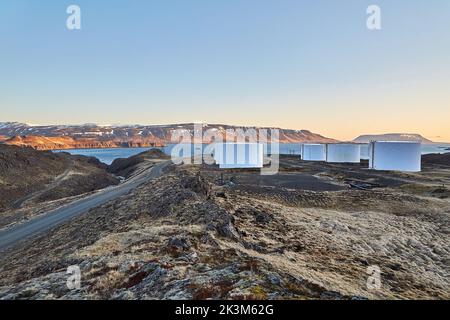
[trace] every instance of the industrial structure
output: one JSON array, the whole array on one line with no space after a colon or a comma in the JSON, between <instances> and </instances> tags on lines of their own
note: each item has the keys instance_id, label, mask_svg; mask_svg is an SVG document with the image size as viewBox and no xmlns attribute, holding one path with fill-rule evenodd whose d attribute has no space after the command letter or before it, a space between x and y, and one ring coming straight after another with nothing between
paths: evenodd
<instances>
[{"instance_id":1,"label":"industrial structure","mask_svg":"<svg viewBox=\"0 0 450 320\"><path fill-rule=\"evenodd\" d=\"M360 163L361 157L361 148L359 144L351 143L337 143L333 144L326 144L326 162L335 163Z\"/></svg>"},{"instance_id":2,"label":"industrial structure","mask_svg":"<svg viewBox=\"0 0 450 320\"><path fill-rule=\"evenodd\" d=\"M324 144L303 144L301 150L301 156L303 160L310 161L326 161L326 145Z\"/></svg>"},{"instance_id":3,"label":"industrial structure","mask_svg":"<svg viewBox=\"0 0 450 320\"><path fill-rule=\"evenodd\" d=\"M313 143L299 144L301 158L306 161L321 161L331 163L360 163L363 158L369 159L369 169L392 171L421 172L421 142L383 141L374 141L367 145L355 143L331 143L327 144ZM238 168L262 168L264 163L264 154L269 151L268 146L261 143L216 143L211 154L215 162L221 169Z\"/></svg>"},{"instance_id":4,"label":"industrial structure","mask_svg":"<svg viewBox=\"0 0 450 320\"><path fill-rule=\"evenodd\" d=\"M374 141L369 144L369 168L376 170L398 171L413 172L421 172L421 143L419 142Z\"/></svg>"},{"instance_id":5,"label":"industrial structure","mask_svg":"<svg viewBox=\"0 0 450 320\"><path fill-rule=\"evenodd\" d=\"M215 161L221 169L238 168L263 168L264 152L264 148L263 144L259 143L217 143L214 145L213 156Z\"/></svg>"}]
</instances>

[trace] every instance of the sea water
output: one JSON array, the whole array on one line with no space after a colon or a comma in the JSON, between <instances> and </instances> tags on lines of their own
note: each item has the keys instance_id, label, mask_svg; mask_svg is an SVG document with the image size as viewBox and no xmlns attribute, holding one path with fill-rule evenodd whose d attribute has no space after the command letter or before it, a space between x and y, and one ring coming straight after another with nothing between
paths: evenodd
<instances>
[{"instance_id":1,"label":"sea water","mask_svg":"<svg viewBox=\"0 0 450 320\"><path fill-rule=\"evenodd\" d=\"M81 155L98 158L102 162L106 164L111 164L115 159L122 158L127 158L145 151L156 148L151 147L147 148L114 148L92 149L81 149L57 150L54 152L67 152L74 155ZM422 154L443 153L450 153L450 144L441 143L443 144L422 144ZM300 144L279 144L279 154L286 155L300 155ZM368 145L361 145L361 159L368 159ZM170 144L159 149L169 156L175 144ZM190 151L194 154L195 147L193 144ZM203 145L203 150L205 149L206 145Z\"/></svg>"},{"instance_id":2,"label":"sea water","mask_svg":"<svg viewBox=\"0 0 450 320\"><path fill-rule=\"evenodd\" d=\"M152 149L153 148L103 148L99 149L80 149L58 150L54 152L67 152L73 155L81 155L91 157L95 157L105 164L111 164L115 159L122 158L127 158L145 151Z\"/></svg>"}]
</instances>

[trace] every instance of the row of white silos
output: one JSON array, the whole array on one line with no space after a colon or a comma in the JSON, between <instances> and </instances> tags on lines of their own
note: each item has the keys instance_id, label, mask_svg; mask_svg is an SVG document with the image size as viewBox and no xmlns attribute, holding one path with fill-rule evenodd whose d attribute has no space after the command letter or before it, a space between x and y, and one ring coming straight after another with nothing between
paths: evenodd
<instances>
[{"instance_id":1,"label":"row of white silos","mask_svg":"<svg viewBox=\"0 0 450 320\"><path fill-rule=\"evenodd\" d=\"M216 164L218 164L220 169L243 168L262 168L264 159L264 146L260 143L217 143L213 145L213 157Z\"/></svg>"},{"instance_id":2,"label":"row of white silos","mask_svg":"<svg viewBox=\"0 0 450 320\"><path fill-rule=\"evenodd\" d=\"M376 170L399 171L417 172L421 171L421 142L391 141L375 141L370 143L368 148L369 168ZM331 163L360 163L361 157L361 145L353 143L337 143L333 144L303 144L301 148L301 156L304 161L323 161Z\"/></svg>"},{"instance_id":3,"label":"row of white silos","mask_svg":"<svg viewBox=\"0 0 450 320\"><path fill-rule=\"evenodd\" d=\"M343 143L337 143L333 144L303 144L301 148L301 155L303 160L310 161L324 161L332 163L359 163L361 158L360 156L361 152L359 144Z\"/></svg>"},{"instance_id":4,"label":"row of white silos","mask_svg":"<svg viewBox=\"0 0 450 320\"><path fill-rule=\"evenodd\" d=\"M368 148L369 168L376 170L401 171L417 172L421 171L421 142L413 142L377 141L370 143ZM264 145L260 143L219 143L214 145L213 155L216 163L221 168L262 168L264 163ZM302 144L300 149L302 159L306 161L322 161L332 163L360 163L361 159L361 144L351 143L334 143L332 144Z\"/></svg>"}]
</instances>

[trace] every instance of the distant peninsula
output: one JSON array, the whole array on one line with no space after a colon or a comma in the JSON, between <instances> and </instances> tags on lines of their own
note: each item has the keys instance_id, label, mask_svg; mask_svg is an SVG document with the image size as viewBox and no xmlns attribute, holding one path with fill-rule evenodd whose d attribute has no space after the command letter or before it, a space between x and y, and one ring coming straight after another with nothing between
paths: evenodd
<instances>
[{"instance_id":1,"label":"distant peninsula","mask_svg":"<svg viewBox=\"0 0 450 320\"><path fill-rule=\"evenodd\" d=\"M371 141L415 141L420 142L426 144L430 144L435 143L419 134L401 133L387 133L389 134L367 135L362 135L353 140L353 142L360 143L368 143Z\"/></svg>"}]
</instances>

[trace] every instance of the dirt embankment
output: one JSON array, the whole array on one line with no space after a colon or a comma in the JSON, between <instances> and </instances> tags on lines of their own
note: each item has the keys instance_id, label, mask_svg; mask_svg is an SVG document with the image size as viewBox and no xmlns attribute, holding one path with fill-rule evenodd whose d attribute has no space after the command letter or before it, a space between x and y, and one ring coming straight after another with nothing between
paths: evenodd
<instances>
[{"instance_id":1,"label":"dirt embankment","mask_svg":"<svg viewBox=\"0 0 450 320\"><path fill-rule=\"evenodd\" d=\"M433 165L441 165L450 167L450 153L447 153L443 154L433 154L423 155L422 158L422 163L424 164Z\"/></svg>"},{"instance_id":2,"label":"dirt embankment","mask_svg":"<svg viewBox=\"0 0 450 320\"><path fill-rule=\"evenodd\" d=\"M38 238L32 243L26 243L4 253L0 265L0 298L26 298L30 299L55 298L80 299L84 298L123 299L204 299L211 298L234 299L363 299L367 298L420 299L449 298L450 252L448 246L450 207L448 201L402 194L399 190L384 189L373 192L343 190L322 192L295 190L279 187L277 194L272 186L256 185L251 189L241 188L239 182L231 184L217 184L219 177L204 174L197 166L174 167L162 177L141 186L128 195L92 210L87 214ZM69 291L66 286L66 267L79 264L82 274L82 289ZM375 290L367 288L368 266L378 266L381 271L381 287Z\"/></svg>"},{"instance_id":3,"label":"dirt embankment","mask_svg":"<svg viewBox=\"0 0 450 320\"><path fill-rule=\"evenodd\" d=\"M30 148L24 148L4 145L0 145L0 212L25 206L29 203L43 202L81 194L102 188L120 182L114 176L107 172L107 166L101 163L97 159L80 156L73 156L67 153L55 153L47 151L37 151Z\"/></svg>"}]
</instances>

